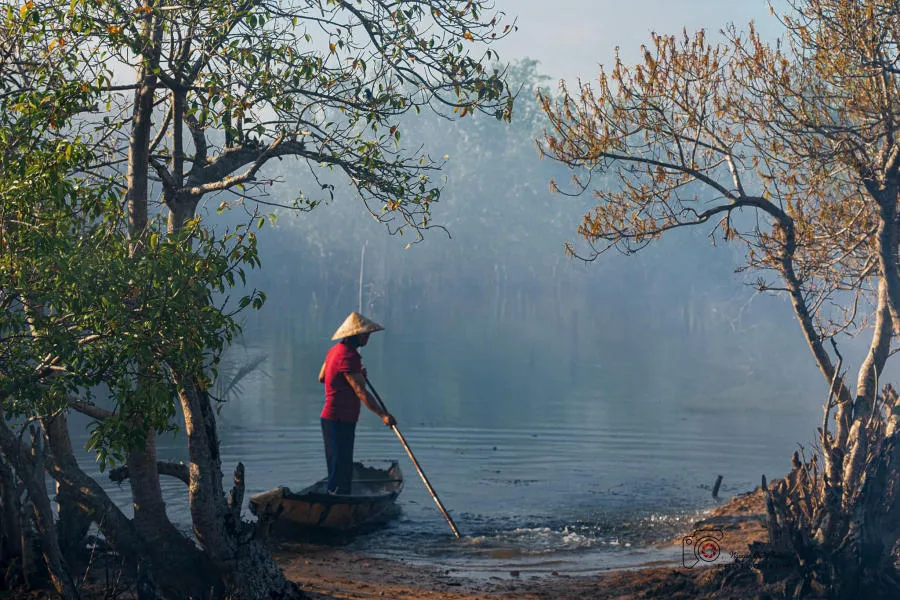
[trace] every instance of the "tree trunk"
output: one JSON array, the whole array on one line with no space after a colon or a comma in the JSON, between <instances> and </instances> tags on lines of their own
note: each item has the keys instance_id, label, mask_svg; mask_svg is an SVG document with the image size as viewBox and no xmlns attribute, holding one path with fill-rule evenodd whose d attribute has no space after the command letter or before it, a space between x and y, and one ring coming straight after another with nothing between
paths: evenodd
<instances>
[{"instance_id":1,"label":"tree trunk","mask_svg":"<svg viewBox=\"0 0 900 600\"><path fill-rule=\"evenodd\" d=\"M91 513L101 532L114 551L125 559L129 574L137 580L141 598L155 599L158 594L171 599L194 598L210 598L221 585L209 562L193 543L178 532L156 535L152 544L140 534L135 522L127 518L95 480L82 471L72 453L66 415L63 413L44 421L51 449L50 473L66 493Z\"/></svg>"},{"instance_id":2,"label":"tree trunk","mask_svg":"<svg viewBox=\"0 0 900 600\"><path fill-rule=\"evenodd\" d=\"M878 183L864 176L864 182L870 194L876 201L879 207L879 220L876 238L878 246L879 271L886 285L886 291L892 322L894 335L900 335L900 270L898 270L898 212L897 208L898 194L898 187L895 175L889 179L882 189L878 189Z\"/></svg>"},{"instance_id":3,"label":"tree trunk","mask_svg":"<svg viewBox=\"0 0 900 600\"><path fill-rule=\"evenodd\" d=\"M85 550L87 535L93 520L90 514L77 498L71 495L67 489L57 482L56 487L57 515L58 514L57 528L60 546L64 556L70 564L79 559Z\"/></svg>"},{"instance_id":4,"label":"tree trunk","mask_svg":"<svg viewBox=\"0 0 900 600\"><path fill-rule=\"evenodd\" d=\"M22 558L19 495L19 481L12 466L0 446L0 584L5 583L9 588L14 585L14 571L22 566Z\"/></svg>"},{"instance_id":5,"label":"tree trunk","mask_svg":"<svg viewBox=\"0 0 900 600\"><path fill-rule=\"evenodd\" d=\"M178 365L171 365L183 412L190 460L189 469L189 489L190 509L194 535L224 581L229 598L254 600L297 599L306 598L296 585L287 580L268 549L256 536L254 527L242 521L240 517L243 498L243 466L239 465L235 475L235 483L228 502L225 497L215 415L208 394L200 388L194 377L177 372ZM181 231L186 221L194 216L199 196L185 193L173 196L167 227L170 233Z\"/></svg>"},{"instance_id":6,"label":"tree trunk","mask_svg":"<svg viewBox=\"0 0 900 600\"><path fill-rule=\"evenodd\" d=\"M166 544L165 540L173 536L182 537L167 517L157 467L156 437L155 432L147 432L144 448L133 448L129 453L126 463L128 468L134 511L134 523L138 533L151 545Z\"/></svg>"},{"instance_id":7,"label":"tree trunk","mask_svg":"<svg viewBox=\"0 0 900 600\"><path fill-rule=\"evenodd\" d=\"M116 549L133 548L133 552L139 555L144 552L143 542L137 533L131 520L126 517L94 479L82 471L74 456L68 429L67 415L63 412L51 417L44 418L41 422L47 435L50 454L50 459L47 466L50 473L67 495L72 497L89 511L106 539Z\"/></svg>"},{"instance_id":8,"label":"tree trunk","mask_svg":"<svg viewBox=\"0 0 900 600\"><path fill-rule=\"evenodd\" d=\"M816 471L815 463L797 465L786 483L767 495L769 546L771 553L794 562L791 578L786 584L800 595L820 592L831 599L900 598L900 572L896 565L896 552L900 543L900 432L895 415L900 411L900 399L888 385L883 395L888 417L865 411L854 419L844 446L839 448L841 459L831 466L827 480L823 483L808 474ZM783 562L773 568L784 570ZM823 446L826 433L822 430Z\"/></svg>"},{"instance_id":9,"label":"tree trunk","mask_svg":"<svg viewBox=\"0 0 900 600\"><path fill-rule=\"evenodd\" d=\"M862 419L868 419L872 412L875 397L877 393L877 381L889 356L893 326L886 278L880 278L879 284L873 336L869 351L860 368L857 384L856 399L852 406L839 405L836 415L836 442L838 446L844 447L849 429L850 415Z\"/></svg>"},{"instance_id":10,"label":"tree trunk","mask_svg":"<svg viewBox=\"0 0 900 600\"><path fill-rule=\"evenodd\" d=\"M77 496L73 495L67 487L56 480L56 496L58 507L58 519L57 528L60 546L64 556L70 564L79 558L79 554L84 548L84 542L93 519L87 506L78 501ZM68 456L74 456L70 442L67 431L64 437L56 436L57 451ZM46 421L43 426L48 439L48 446L50 446L50 432ZM64 416L58 418L65 420Z\"/></svg>"},{"instance_id":11,"label":"tree trunk","mask_svg":"<svg viewBox=\"0 0 900 600\"><path fill-rule=\"evenodd\" d=\"M239 466L235 475L235 484L228 503L224 492L215 417L208 395L190 377L181 377L176 381L183 410L190 457L190 507L195 536L216 567L226 578L229 597L248 600L297 599L306 597L295 585L286 579L268 549L254 535L254 527L240 520L240 512L243 499L243 467Z\"/></svg>"},{"instance_id":12,"label":"tree trunk","mask_svg":"<svg viewBox=\"0 0 900 600\"><path fill-rule=\"evenodd\" d=\"M142 34L146 46L140 67L138 71L133 109L132 128L129 143L126 179L126 200L129 218L129 233L133 241L132 253L140 253L142 246L140 239L143 235L148 223L148 188L149 178L151 130L154 102L158 80L157 75L163 29L163 22L161 17L150 12L145 13Z\"/></svg>"},{"instance_id":13,"label":"tree trunk","mask_svg":"<svg viewBox=\"0 0 900 600\"><path fill-rule=\"evenodd\" d=\"M830 391L840 403L852 404L852 398L849 390L839 377L824 346L823 341L814 323L804 292L804 287L795 270L794 257L796 250L796 241L793 222L784 218L779 223L778 231L782 240L782 246L777 256L778 264L778 270L786 285L792 305L793 311L818 367L825 379L831 387Z\"/></svg>"},{"instance_id":14,"label":"tree trunk","mask_svg":"<svg viewBox=\"0 0 900 600\"><path fill-rule=\"evenodd\" d=\"M94 479L82 471L74 456L68 429L67 417L64 412L41 420L49 441L50 459L47 466L51 475L56 481L60 490L90 512L100 531L113 550L125 559L125 566L130 576L137 577L139 564L149 556L149 549L137 532L132 521L126 517ZM154 597L155 594L146 593L139 596L141 600Z\"/></svg>"},{"instance_id":15,"label":"tree trunk","mask_svg":"<svg viewBox=\"0 0 900 600\"><path fill-rule=\"evenodd\" d=\"M142 562L149 560L150 568L145 570L139 569L139 573L147 573L155 579L161 593L174 599L189 597L201 598L216 597L221 586L220 577L204 555L197 549L196 545L179 532L167 517L161 493L155 446L156 435L152 431L148 435L148 447L143 450L132 450L128 460L129 477L134 503L134 527L148 551Z\"/></svg>"},{"instance_id":16,"label":"tree trunk","mask_svg":"<svg viewBox=\"0 0 900 600\"><path fill-rule=\"evenodd\" d=\"M37 525L40 548L55 590L66 600L76 600L78 596L67 562L63 556L59 543L52 510L46 487L44 465L46 461L46 450L43 444L41 434L36 434L31 453L32 466L27 483Z\"/></svg>"},{"instance_id":17,"label":"tree trunk","mask_svg":"<svg viewBox=\"0 0 900 600\"><path fill-rule=\"evenodd\" d=\"M133 424L139 431L143 427L144 443L130 449L126 460L134 508L134 531L145 551L136 566L138 573L156 577L161 591L173 597L208 597L218 586L218 578L211 571L202 553L172 525L166 514L157 468L156 433L142 422L140 415L133 415ZM137 77L128 153L128 164L126 178L126 198L128 209L132 256L143 253L143 239L148 223L149 180L151 129L158 79L159 64L164 22L162 16L152 10L146 10L143 17L142 36L144 46ZM141 580L139 587L152 594L150 582ZM153 1L145 1L144 8L153 9ZM150 562L150 568L146 569L146 561Z\"/></svg>"},{"instance_id":18,"label":"tree trunk","mask_svg":"<svg viewBox=\"0 0 900 600\"><path fill-rule=\"evenodd\" d=\"M179 193L174 196L167 222L168 233L173 233L182 230L185 222L194 217L196 212L196 208L201 197L192 194L184 193Z\"/></svg>"},{"instance_id":19,"label":"tree trunk","mask_svg":"<svg viewBox=\"0 0 900 600\"><path fill-rule=\"evenodd\" d=\"M44 477L44 466L46 462L46 449L43 442L43 433L36 429L32 430L32 444L29 449L8 427L5 421L0 421L0 446L7 457L12 457L16 466L16 472L26 488L31 504L37 529L37 541L54 588L64 600L76 600L78 596L72 579L59 547L53 515ZM23 553L28 551L23 547Z\"/></svg>"}]
</instances>

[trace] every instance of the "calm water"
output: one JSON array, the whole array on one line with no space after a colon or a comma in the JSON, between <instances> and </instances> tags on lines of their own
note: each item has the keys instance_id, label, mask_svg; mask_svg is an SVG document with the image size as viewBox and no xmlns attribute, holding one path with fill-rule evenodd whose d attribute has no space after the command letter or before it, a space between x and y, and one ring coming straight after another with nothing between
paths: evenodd
<instances>
[{"instance_id":1,"label":"calm water","mask_svg":"<svg viewBox=\"0 0 900 600\"><path fill-rule=\"evenodd\" d=\"M609 348L568 367L548 354L523 358L519 367L508 368L509 356L517 351L487 342L472 347L453 343L425 346L414 336L377 334L383 337L362 351L371 377L464 537L456 542L393 434L365 409L357 433L357 459L399 459L408 483L399 499L401 515L386 527L356 539L349 547L358 551L436 565L473 575L504 576L514 569L527 573L581 573L660 560L681 560L677 546L660 550L657 544L684 531L699 512L715 505L709 490L717 474L724 475L721 497L754 488L764 472L770 478L784 473L797 442L808 444L820 416L820 398L777 387L788 381L774 365L766 378L753 371L735 376L733 359L684 345L656 346L651 357ZM239 351L230 357L237 365L263 353L268 357L260 369L243 380L240 392L224 408L219 422L226 482L237 461L245 462L248 495L283 484L297 490L325 474L318 419L323 391L314 378L329 342L273 341ZM185 488L179 481L163 478L170 516L189 530ZM185 460L182 435L160 439L160 458ZM128 506L129 488L107 485L118 501ZM638 365L655 364L653 374L641 372ZM767 369L765 352L755 368Z\"/></svg>"}]
</instances>

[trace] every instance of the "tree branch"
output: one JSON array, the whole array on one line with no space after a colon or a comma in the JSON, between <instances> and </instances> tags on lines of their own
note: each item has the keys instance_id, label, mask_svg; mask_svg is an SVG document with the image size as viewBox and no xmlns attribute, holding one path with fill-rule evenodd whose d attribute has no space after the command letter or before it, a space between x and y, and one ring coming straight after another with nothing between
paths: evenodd
<instances>
[{"instance_id":1,"label":"tree branch","mask_svg":"<svg viewBox=\"0 0 900 600\"><path fill-rule=\"evenodd\" d=\"M192 169L190 180L196 182L182 191L193 196L200 196L209 192L225 190L250 181L267 160L279 156L293 154L302 154L306 151L304 143L291 140L286 142L283 134L266 147L246 144L227 150L207 165L198 169ZM249 168L241 174L233 177L229 175L249 163Z\"/></svg>"},{"instance_id":2,"label":"tree branch","mask_svg":"<svg viewBox=\"0 0 900 600\"><path fill-rule=\"evenodd\" d=\"M70 400L68 406L76 411L98 420L104 420L114 415L112 411L107 410L87 402L76 400Z\"/></svg>"},{"instance_id":3,"label":"tree branch","mask_svg":"<svg viewBox=\"0 0 900 600\"><path fill-rule=\"evenodd\" d=\"M188 486L190 483L189 467L183 463L178 463L167 461L157 461L157 470L160 475L166 475L174 477L182 481ZM127 464L122 466L112 469L109 474L110 480L117 483L121 483L130 477Z\"/></svg>"}]
</instances>

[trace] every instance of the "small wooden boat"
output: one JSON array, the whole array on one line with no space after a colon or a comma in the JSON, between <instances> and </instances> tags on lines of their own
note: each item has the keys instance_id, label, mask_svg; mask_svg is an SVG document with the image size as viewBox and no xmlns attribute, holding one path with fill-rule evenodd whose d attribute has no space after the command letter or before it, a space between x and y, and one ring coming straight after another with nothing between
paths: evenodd
<instances>
[{"instance_id":1,"label":"small wooden boat","mask_svg":"<svg viewBox=\"0 0 900 600\"><path fill-rule=\"evenodd\" d=\"M261 519L269 519L273 528L284 533L291 530L313 532L349 532L385 521L395 513L395 501L403 487L403 475L396 461L388 461L383 467L354 462L351 494L328 494L327 489L327 477L298 492L294 492L284 486L249 496L249 507L252 513Z\"/></svg>"}]
</instances>

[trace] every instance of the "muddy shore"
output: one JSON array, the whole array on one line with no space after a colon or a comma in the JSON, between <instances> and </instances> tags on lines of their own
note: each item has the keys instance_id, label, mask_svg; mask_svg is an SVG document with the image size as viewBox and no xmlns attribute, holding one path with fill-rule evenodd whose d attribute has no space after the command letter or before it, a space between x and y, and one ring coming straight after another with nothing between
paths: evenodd
<instances>
[{"instance_id":1,"label":"muddy shore","mask_svg":"<svg viewBox=\"0 0 900 600\"><path fill-rule=\"evenodd\" d=\"M776 584L763 584L755 571L731 560L732 553L747 555L749 543L767 538L763 519L764 501L761 489L734 497L724 504L701 515L691 530L720 531L719 558L709 563L700 562L689 569L680 564L626 569L615 569L593 576L572 576L554 573L540 577L505 571L491 577L469 577L456 571L373 557L334 547L305 543L282 543L272 550L288 578L296 582L311 600L366 600L386 598L392 600L615 600L635 599L658 600L718 599L727 600L773 600L785 595ZM96 567L82 592L82 599L134 598L134 584L116 579L111 586L108 575L117 571ZM0 590L0 598L45 599L53 597L46 589L26 592ZM678 537L658 545L661 549L680 547L684 538Z\"/></svg>"},{"instance_id":2,"label":"muddy shore","mask_svg":"<svg viewBox=\"0 0 900 600\"><path fill-rule=\"evenodd\" d=\"M761 490L736 496L726 503L710 511L695 523L694 529L717 530L722 532L720 547L721 557L708 565L701 563L690 569L681 565L612 571L591 577L556 575L521 578L516 571L489 578L467 578L457 573L390 560L374 558L334 548L308 544L284 544L277 549L276 557L287 575L315 600L365 600L379 598L398 600L598 600L634 598L675 600L701 598L741 599L777 597L777 590L765 589L752 570L741 567L730 559L732 553L746 554L749 543L767 539L763 520L764 502ZM682 546L682 537L671 541L671 545Z\"/></svg>"}]
</instances>

